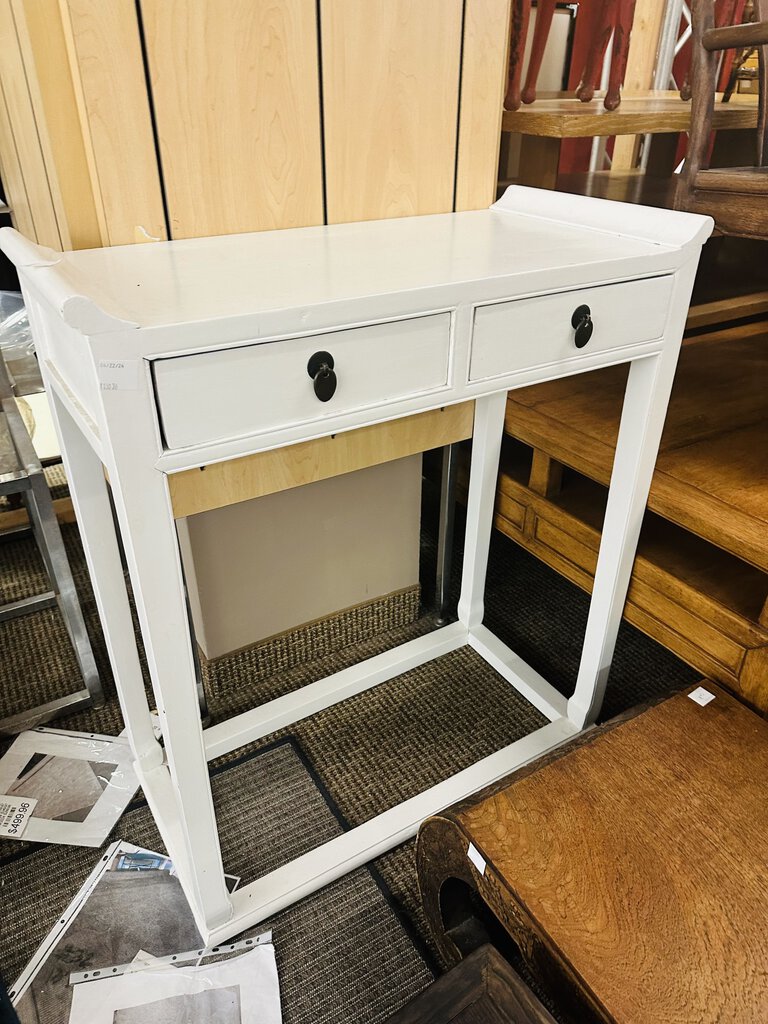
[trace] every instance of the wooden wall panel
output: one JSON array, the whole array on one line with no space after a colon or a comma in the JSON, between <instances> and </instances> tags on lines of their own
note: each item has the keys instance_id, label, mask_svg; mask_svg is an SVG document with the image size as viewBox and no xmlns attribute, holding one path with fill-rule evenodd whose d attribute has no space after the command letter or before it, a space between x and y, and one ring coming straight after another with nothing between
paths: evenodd
<instances>
[{"instance_id":1,"label":"wooden wall panel","mask_svg":"<svg viewBox=\"0 0 768 1024\"><path fill-rule=\"evenodd\" d=\"M156 156L135 0L61 0L62 20L73 68L78 70L74 80L97 212L104 244L128 244L167 237L158 165Z\"/></svg>"},{"instance_id":2,"label":"wooden wall panel","mask_svg":"<svg viewBox=\"0 0 768 1024\"><path fill-rule=\"evenodd\" d=\"M101 234L70 65L67 44L63 28L59 0L11 0L40 139L46 161L49 183L52 187L62 245L65 249L96 247L102 244Z\"/></svg>"},{"instance_id":3,"label":"wooden wall panel","mask_svg":"<svg viewBox=\"0 0 768 1024\"><path fill-rule=\"evenodd\" d=\"M316 6L314 0L219 0L215 3L185 0L141 0L146 42L171 234L175 238L321 224L323 219L322 170Z\"/></svg>"},{"instance_id":4,"label":"wooden wall panel","mask_svg":"<svg viewBox=\"0 0 768 1024\"><path fill-rule=\"evenodd\" d=\"M46 160L47 154L42 146L16 25L11 0L0 0L0 85L2 93L0 156L5 186L14 221L18 229L40 244L61 250L62 242L54 202L54 196Z\"/></svg>"},{"instance_id":5,"label":"wooden wall panel","mask_svg":"<svg viewBox=\"0 0 768 1024\"><path fill-rule=\"evenodd\" d=\"M327 213L328 223L443 212L453 209L463 0L320 0L321 22Z\"/></svg>"},{"instance_id":6,"label":"wooden wall panel","mask_svg":"<svg viewBox=\"0 0 768 1024\"><path fill-rule=\"evenodd\" d=\"M627 65L622 95L629 96L652 88L657 51L664 15L665 5L657 0L637 0L634 14ZM617 171L631 169L636 163L639 146L639 136L618 136L615 141L612 159L612 170Z\"/></svg>"},{"instance_id":7,"label":"wooden wall panel","mask_svg":"<svg viewBox=\"0 0 768 1024\"><path fill-rule=\"evenodd\" d=\"M491 204L495 198L508 49L511 0L465 0L465 8L455 204L455 210L482 209Z\"/></svg>"}]
</instances>

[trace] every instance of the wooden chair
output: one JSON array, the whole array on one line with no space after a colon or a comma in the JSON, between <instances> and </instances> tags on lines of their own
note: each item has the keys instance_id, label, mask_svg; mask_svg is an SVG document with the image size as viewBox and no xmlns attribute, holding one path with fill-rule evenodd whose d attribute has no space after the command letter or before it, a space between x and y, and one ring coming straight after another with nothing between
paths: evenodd
<instances>
[{"instance_id":1,"label":"wooden chair","mask_svg":"<svg viewBox=\"0 0 768 1024\"><path fill-rule=\"evenodd\" d=\"M614 40L608 87L604 101L606 109L615 110L620 102L620 90L626 71L629 43L636 0L595 0L593 6L585 7L582 16L592 19L592 39L576 96L583 102L591 101L599 84L605 53L612 35ZM521 89L522 67L530 18L531 0L513 0L508 80L504 106L508 110L517 110L522 103L530 104L536 99L536 86L556 4L555 0L538 0L537 15L531 52L524 85Z\"/></svg>"},{"instance_id":2,"label":"wooden chair","mask_svg":"<svg viewBox=\"0 0 768 1024\"><path fill-rule=\"evenodd\" d=\"M768 238L768 57L768 0L754 0L756 22L727 27L715 27L713 0L694 0L692 7L693 50L691 63L692 115L687 156L675 196L675 208L714 216L718 230L724 234ZM759 106L755 166L707 169L719 55L725 49L742 49L751 46L759 46Z\"/></svg>"}]
</instances>

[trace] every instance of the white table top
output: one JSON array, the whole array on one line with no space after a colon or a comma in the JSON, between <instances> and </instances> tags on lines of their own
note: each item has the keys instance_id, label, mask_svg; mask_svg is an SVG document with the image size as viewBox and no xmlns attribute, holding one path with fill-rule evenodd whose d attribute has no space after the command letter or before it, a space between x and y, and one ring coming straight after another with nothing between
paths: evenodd
<instances>
[{"instance_id":1,"label":"white table top","mask_svg":"<svg viewBox=\"0 0 768 1024\"><path fill-rule=\"evenodd\" d=\"M144 328L186 323L397 293L405 293L492 279L549 275L562 286L600 280L601 265L609 276L655 272L655 263L697 236L707 218L643 209L514 187L489 210L152 243L52 254L51 266L68 292L88 297L106 313Z\"/></svg>"}]
</instances>

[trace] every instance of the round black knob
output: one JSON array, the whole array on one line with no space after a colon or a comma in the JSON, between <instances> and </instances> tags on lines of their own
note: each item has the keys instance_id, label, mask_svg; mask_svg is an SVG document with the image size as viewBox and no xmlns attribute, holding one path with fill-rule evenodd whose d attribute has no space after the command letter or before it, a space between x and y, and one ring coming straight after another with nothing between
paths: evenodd
<instances>
[{"instance_id":1,"label":"round black knob","mask_svg":"<svg viewBox=\"0 0 768 1024\"><path fill-rule=\"evenodd\" d=\"M315 352L310 358L307 367L308 374L313 380L315 394L320 401L327 402L333 397L337 386L337 379L334 369L334 358L330 353L323 351Z\"/></svg>"},{"instance_id":2,"label":"round black knob","mask_svg":"<svg viewBox=\"0 0 768 1024\"><path fill-rule=\"evenodd\" d=\"M571 323L575 330L575 343L576 347L581 348L585 347L593 334L594 326L591 316L591 311L589 305L581 305L576 308L571 319Z\"/></svg>"}]
</instances>

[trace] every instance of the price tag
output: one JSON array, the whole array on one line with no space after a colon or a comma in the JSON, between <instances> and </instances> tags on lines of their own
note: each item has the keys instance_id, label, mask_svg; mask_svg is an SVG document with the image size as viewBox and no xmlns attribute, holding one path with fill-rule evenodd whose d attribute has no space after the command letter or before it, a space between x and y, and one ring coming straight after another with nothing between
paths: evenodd
<instances>
[{"instance_id":1,"label":"price tag","mask_svg":"<svg viewBox=\"0 0 768 1024\"><path fill-rule=\"evenodd\" d=\"M486 867L486 861L474 845L471 842L468 847L467 854L468 858L480 874L484 875Z\"/></svg>"},{"instance_id":2,"label":"price tag","mask_svg":"<svg viewBox=\"0 0 768 1024\"><path fill-rule=\"evenodd\" d=\"M32 798L0 795L0 836L15 838L21 838L38 800Z\"/></svg>"},{"instance_id":3,"label":"price tag","mask_svg":"<svg viewBox=\"0 0 768 1024\"><path fill-rule=\"evenodd\" d=\"M701 706L705 706L710 702L715 699L715 695L701 687L698 687L689 694L689 698Z\"/></svg>"}]
</instances>

